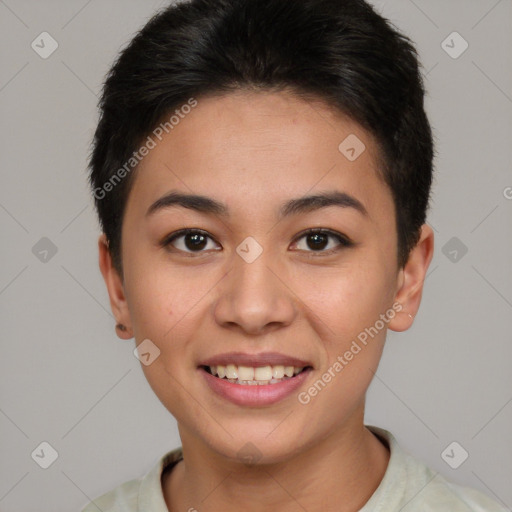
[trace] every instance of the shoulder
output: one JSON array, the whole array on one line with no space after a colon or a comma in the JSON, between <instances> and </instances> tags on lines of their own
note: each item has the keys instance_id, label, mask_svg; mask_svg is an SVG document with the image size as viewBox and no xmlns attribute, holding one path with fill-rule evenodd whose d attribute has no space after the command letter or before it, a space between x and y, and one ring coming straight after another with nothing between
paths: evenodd
<instances>
[{"instance_id":1,"label":"shoulder","mask_svg":"<svg viewBox=\"0 0 512 512\"><path fill-rule=\"evenodd\" d=\"M452 483L438 472L433 470L401 448L394 437L389 431L373 426L367 426L371 431L386 442L390 449L390 460L384 477L379 487L365 507L359 512L389 512L394 511L413 512L509 512L502 505L476 489Z\"/></svg>"},{"instance_id":2,"label":"shoulder","mask_svg":"<svg viewBox=\"0 0 512 512\"><path fill-rule=\"evenodd\" d=\"M83 508L81 512L98 512L99 509L103 512L136 512L138 507L138 497L141 478L128 481L124 483L112 490L96 498Z\"/></svg>"},{"instance_id":3,"label":"shoulder","mask_svg":"<svg viewBox=\"0 0 512 512\"><path fill-rule=\"evenodd\" d=\"M145 512L167 512L161 485L161 478L163 470L170 470L175 463L182 459L183 456L181 446L167 453L158 459L151 469L144 475L138 478L127 481L110 491L96 498L84 507L80 512L98 512L99 509L103 512L138 512L142 510Z\"/></svg>"},{"instance_id":4,"label":"shoulder","mask_svg":"<svg viewBox=\"0 0 512 512\"><path fill-rule=\"evenodd\" d=\"M507 512L507 509L491 498L479 491L475 489L450 482L438 473L432 472L434 476L431 480L418 495L417 499L413 499L410 506L404 508L403 512L410 512L414 510L420 510L423 512L431 512L445 510L451 512Z\"/></svg>"}]
</instances>

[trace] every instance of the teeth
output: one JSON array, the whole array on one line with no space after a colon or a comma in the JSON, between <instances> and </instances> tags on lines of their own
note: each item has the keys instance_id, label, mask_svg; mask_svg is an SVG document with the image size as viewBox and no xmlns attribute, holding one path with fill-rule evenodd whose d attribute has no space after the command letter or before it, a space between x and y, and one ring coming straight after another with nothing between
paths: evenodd
<instances>
[{"instance_id":1,"label":"teeth","mask_svg":"<svg viewBox=\"0 0 512 512\"><path fill-rule=\"evenodd\" d=\"M211 374L216 375L220 378L225 378L233 383L248 385L259 385L274 384L280 382L284 379L292 377L299 374L305 367L282 366L284 365L255 367L239 366L232 364L225 365L209 366Z\"/></svg>"},{"instance_id":2,"label":"teeth","mask_svg":"<svg viewBox=\"0 0 512 512\"><path fill-rule=\"evenodd\" d=\"M238 377L238 367L232 364L228 364L226 367L226 377L229 379L237 379Z\"/></svg>"},{"instance_id":3,"label":"teeth","mask_svg":"<svg viewBox=\"0 0 512 512\"><path fill-rule=\"evenodd\" d=\"M272 367L272 374L273 378L278 379L282 379L284 376L284 366L280 365Z\"/></svg>"},{"instance_id":4,"label":"teeth","mask_svg":"<svg viewBox=\"0 0 512 512\"><path fill-rule=\"evenodd\" d=\"M252 381L254 378L255 373L255 369L251 367L239 366L238 369L238 378L243 381L243 380Z\"/></svg>"},{"instance_id":5,"label":"teeth","mask_svg":"<svg viewBox=\"0 0 512 512\"><path fill-rule=\"evenodd\" d=\"M272 379L272 367L270 366L265 366L263 367L258 367L254 369L254 380L261 381L268 381Z\"/></svg>"}]
</instances>

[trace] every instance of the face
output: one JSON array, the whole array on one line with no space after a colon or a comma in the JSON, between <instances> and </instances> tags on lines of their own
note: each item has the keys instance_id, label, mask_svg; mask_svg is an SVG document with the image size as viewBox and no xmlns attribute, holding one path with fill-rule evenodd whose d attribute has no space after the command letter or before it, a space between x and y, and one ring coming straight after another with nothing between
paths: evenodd
<instances>
[{"instance_id":1,"label":"face","mask_svg":"<svg viewBox=\"0 0 512 512\"><path fill-rule=\"evenodd\" d=\"M397 300L406 296L407 273L397 269L397 238L392 194L377 174L378 156L375 141L360 126L319 102L307 102L287 93L238 92L221 97L197 98L197 106L157 143L140 164L127 203L122 231L122 255L124 278L116 295L112 278L108 287L117 319L128 325L138 344L147 339L151 359L160 351L157 358L142 367L152 389L178 422L180 433L227 458L239 457L241 448L251 441L265 461L280 461L362 421L364 396L381 356L387 328L405 330L404 314L392 309ZM255 373L264 380L270 370L279 379L282 366L306 367L305 371L278 382L255 386L228 382L209 374L204 365L223 366L234 363L241 379ZM201 196L204 200L188 202L175 194ZM339 144L350 136L354 152ZM357 156L362 147L353 145L358 138L366 148ZM422 282L422 272L408 272ZM428 254L419 267L426 272Z\"/></svg>"}]
</instances>

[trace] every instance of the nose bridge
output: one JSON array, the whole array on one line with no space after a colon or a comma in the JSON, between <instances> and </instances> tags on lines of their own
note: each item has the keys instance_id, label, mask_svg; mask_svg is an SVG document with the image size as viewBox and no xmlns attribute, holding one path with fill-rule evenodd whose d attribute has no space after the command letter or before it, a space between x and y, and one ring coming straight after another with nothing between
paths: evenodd
<instances>
[{"instance_id":1,"label":"nose bridge","mask_svg":"<svg viewBox=\"0 0 512 512\"><path fill-rule=\"evenodd\" d=\"M240 243L239 250L248 249L247 253L233 254L233 265L222 287L222 292L216 305L215 312L217 322L225 325L230 324L236 324L245 331L256 333L261 331L270 324L288 324L294 317L294 307L288 289L279 279L277 270L272 268L276 258L271 252L264 250L254 259L244 257L255 248Z\"/></svg>"},{"instance_id":2,"label":"nose bridge","mask_svg":"<svg viewBox=\"0 0 512 512\"><path fill-rule=\"evenodd\" d=\"M244 259L244 257L238 255L234 258L233 279L233 288L231 292L237 299L238 304L251 309L262 308L264 304L269 306L276 300L276 294L280 294L274 275L269 268L271 262L272 256L269 251L263 250L259 256L253 261Z\"/></svg>"}]
</instances>

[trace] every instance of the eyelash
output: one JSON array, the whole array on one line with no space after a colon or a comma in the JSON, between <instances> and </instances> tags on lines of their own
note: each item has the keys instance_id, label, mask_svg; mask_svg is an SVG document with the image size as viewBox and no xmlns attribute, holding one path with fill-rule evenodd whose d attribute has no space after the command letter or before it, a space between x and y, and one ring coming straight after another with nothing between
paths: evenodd
<instances>
[{"instance_id":1,"label":"eyelash","mask_svg":"<svg viewBox=\"0 0 512 512\"><path fill-rule=\"evenodd\" d=\"M300 240L308 235L313 234L329 235L329 236L334 238L339 242L339 246L333 249L316 251L311 250L303 252L311 253L310 257L316 257L324 255L330 255L344 248L348 248L354 246L355 244L347 238L347 237L329 229L321 228L311 228L298 234L293 243L295 244ZM206 231L195 228L186 228L173 233L169 235L161 242L160 246L167 248L178 238L191 234L199 234L211 239L214 240ZM180 249L175 250L191 256L207 252L205 251L184 251Z\"/></svg>"}]
</instances>

